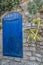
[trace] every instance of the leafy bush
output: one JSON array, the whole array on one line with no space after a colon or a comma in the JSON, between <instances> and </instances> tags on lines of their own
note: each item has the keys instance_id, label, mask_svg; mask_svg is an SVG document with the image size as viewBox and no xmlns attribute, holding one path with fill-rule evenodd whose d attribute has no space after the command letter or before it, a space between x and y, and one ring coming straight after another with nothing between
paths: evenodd
<instances>
[{"instance_id":1,"label":"leafy bush","mask_svg":"<svg viewBox=\"0 0 43 65\"><path fill-rule=\"evenodd\" d=\"M19 0L0 0L0 16L6 11L10 11L15 5L19 5L18 2L19 4Z\"/></svg>"},{"instance_id":2,"label":"leafy bush","mask_svg":"<svg viewBox=\"0 0 43 65\"><path fill-rule=\"evenodd\" d=\"M43 0L33 0L33 2L29 2L27 8L30 14L36 14L43 5Z\"/></svg>"},{"instance_id":3,"label":"leafy bush","mask_svg":"<svg viewBox=\"0 0 43 65\"><path fill-rule=\"evenodd\" d=\"M35 14L37 11L37 7L35 3L33 2L29 2L27 8L28 6L28 12L31 14Z\"/></svg>"}]
</instances>

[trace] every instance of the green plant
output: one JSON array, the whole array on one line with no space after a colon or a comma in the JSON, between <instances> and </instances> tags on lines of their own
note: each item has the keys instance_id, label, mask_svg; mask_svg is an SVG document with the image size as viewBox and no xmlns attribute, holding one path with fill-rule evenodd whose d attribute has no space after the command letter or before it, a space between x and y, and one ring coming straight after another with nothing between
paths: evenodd
<instances>
[{"instance_id":1,"label":"green plant","mask_svg":"<svg viewBox=\"0 0 43 65\"><path fill-rule=\"evenodd\" d=\"M29 2L27 8L28 6L28 12L31 14L35 14L37 11L37 7L35 3L33 2Z\"/></svg>"},{"instance_id":2,"label":"green plant","mask_svg":"<svg viewBox=\"0 0 43 65\"><path fill-rule=\"evenodd\" d=\"M38 19L33 19L32 21L33 23L37 23L38 27L37 25L37 29L33 28L32 28L28 30L26 29L25 31L28 35L27 40L31 39L36 40L40 40L38 33L39 33L40 22L40 18L36 18Z\"/></svg>"},{"instance_id":3,"label":"green plant","mask_svg":"<svg viewBox=\"0 0 43 65\"><path fill-rule=\"evenodd\" d=\"M15 7L16 5L19 6L19 0L0 0L0 16L6 11L10 11L14 8L12 7Z\"/></svg>"},{"instance_id":4,"label":"green plant","mask_svg":"<svg viewBox=\"0 0 43 65\"><path fill-rule=\"evenodd\" d=\"M33 1L28 3L27 8L27 9L30 14L36 14L43 5L43 0L33 0Z\"/></svg>"},{"instance_id":5,"label":"green plant","mask_svg":"<svg viewBox=\"0 0 43 65\"><path fill-rule=\"evenodd\" d=\"M43 3L43 0L33 0L35 4L36 4L38 8L42 7Z\"/></svg>"},{"instance_id":6,"label":"green plant","mask_svg":"<svg viewBox=\"0 0 43 65\"><path fill-rule=\"evenodd\" d=\"M28 22L31 22L32 20L32 18L27 16L26 19L27 17Z\"/></svg>"},{"instance_id":7,"label":"green plant","mask_svg":"<svg viewBox=\"0 0 43 65\"><path fill-rule=\"evenodd\" d=\"M37 33L39 33L40 23L40 21L41 23L40 18L35 17L34 19L34 17L37 12L39 12L43 5L43 0L33 0L33 1L28 3L27 5L27 9L31 16L32 14L32 17L31 18L27 17L28 22L31 22L35 24L36 23L37 24L37 28L31 28L28 30L26 30L26 31L28 35L27 39L29 40L30 39L36 40L40 40L39 34ZM33 20L32 21L32 19L33 19Z\"/></svg>"}]
</instances>

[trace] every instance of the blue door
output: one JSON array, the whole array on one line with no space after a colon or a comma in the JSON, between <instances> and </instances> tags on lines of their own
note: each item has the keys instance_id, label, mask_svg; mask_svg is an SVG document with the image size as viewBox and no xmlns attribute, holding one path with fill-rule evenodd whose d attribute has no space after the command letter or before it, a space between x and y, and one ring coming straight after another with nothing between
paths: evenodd
<instances>
[{"instance_id":1,"label":"blue door","mask_svg":"<svg viewBox=\"0 0 43 65\"><path fill-rule=\"evenodd\" d=\"M22 46L23 48L22 39L22 18L21 14L20 14L16 12L14 12L16 13L12 12L8 14L3 18L3 25L2 23L3 27L3 55L6 56L18 57L22 58L23 56L23 51Z\"/></svg>"}]
</instances>

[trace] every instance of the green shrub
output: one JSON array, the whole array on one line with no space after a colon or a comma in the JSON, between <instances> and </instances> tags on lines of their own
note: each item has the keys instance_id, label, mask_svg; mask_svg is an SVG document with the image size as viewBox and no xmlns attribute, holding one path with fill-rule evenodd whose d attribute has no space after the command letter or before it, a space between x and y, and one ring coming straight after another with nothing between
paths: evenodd
<instances>
[{"instance_id":1,"label":"green shrub","mask_svg":"<svg viewBox=\"0 0 43 65\"><path fill-rule=\"evenodd\" d=\"M43 0L33 0L33 2L29 2L27 6L28 12L31 14L36 14L43 5Z\"/></svg>"}]
</instances>

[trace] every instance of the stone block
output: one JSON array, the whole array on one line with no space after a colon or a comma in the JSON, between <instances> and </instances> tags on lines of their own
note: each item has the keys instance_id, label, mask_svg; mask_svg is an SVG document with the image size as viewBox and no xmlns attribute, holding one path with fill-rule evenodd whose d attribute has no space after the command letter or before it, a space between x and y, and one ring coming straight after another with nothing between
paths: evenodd
<instances>
[{"instance_id":1,"label":"stone block","mask_svg":"<svg viewBox=\"0 0 43 65\"><path fill-rule=\"evenodd\" d=\"M27 35L24 31L23 33L23 38L26 38L27 36Z\"/></svg>"},{"instance_id":2,"label":"stone block","mask_svg":"<svg viewBox=\"0 0 43 65\"><path fill-rule=\"evenodd\" d=\"M43 63L40 63L40 65L43 65Z\"/></svg>"},{"instance_id":3,"label":"stone block","mask_svg":"<svg viewBox=\"0 0 43 65\"><path fill-rule=\"evenodd\" d=\"M25 46L24 48L23 46L23 51L25 51L25 52L30 50L30 48Z\"/></svg>"},{"instance_id":4,"label":"stone block","mask_svg":"<svg viewBox=\"0 0 43 65\"><path fill-rule=\"evenodd\" d=\"M36 52L34 51L32 51L32 56L35 56Z\"/></svg>"},{"instance_id":5,"label":"stone block","mask_svg":"<svg viewBox=\"0 0 43 65\"><path fill-rule=\"evenodd\" d=\"M23 38L23 43L26 43L26 38Z\"/></svg>"},{"instance_id":6,"label":"stone block","mask_svg":"<svg viewBox=\"0 0 43 65\"><path fill-rule=\"evenodd\" d=\"M43 46L40 46L41 49L43 49Z\"/></svg>"},{"instance_id":7,"label":"stone block","mask_svg":"<svg viewBox=\"0 0 43 65\"><path fill-rule=\"evenodd\" d=\"M28 47L28 43L24 43L23 45L24 47Z\"/></svg>"},{"instance_id":8,"label":"stone block","mask_svg":"<svg viewBox=\"0 0 43 65\"><path fill-rule=\"evenodd\" d=\"M13 60L16 62L21 62L22 58L14 58Z\"/></svg>"},{"instance_id":9,"label":"stone block","mask_svg":"<svg viewBox=\"0 0 43 65\"><path fill-rule=\"evenodd\" d=\"M32 43L28 43L28 46L31 47L35 47L36 45Z\"/></svg>"},{"instance_id":10,"label":"stone block","mask_svg":"<svg viewBox=\"0 0 43 65\"><path fill-rule=\"evenodd\" d=\"M42 56L41 62L43 62L43 58Z\"/></svg>"},{"instance_id":11,"label":"stone block","mask_svg":"<svg viewBox=\"0 0 43 65\"><path fill-rule=\"evenodd\" d=\"M26 57L32 56L32 54L30 50L29 53L28 51L26 55L28 56Z\"/></svg>"},{"instance_id":12,"label":"stone block","mask_svg":"<svg viewBox=\"0 0 43 65\"><path fill-rule=\"evenodd\" d=\"M31 58L30 56L30 61L35 61L36 59L36 57L32 56Z\"/></svg>"},{"instance_id":13,"label":"stone block","mask_svg":"<svg viewBox=\"0 0 43 65\"><path fill-rule=\"evenodd\" d=\"M36 51L36 48L34 47L30 47L30 51Z\"/></svg>"},{"instance_id":14,"label":"stone block","mask_svg":"<svg viewBox=\"0 0 43 65\"><path fill-rule=\"evenodd\" d=\"M36 61L39 62L41 62L41 58L37 57L36 56Z\"/></svg>"},{"instance_id":15,"label":"stone block","mask_svg":"<svg viewBox=\"0 0 43 65\"><path fill-rule=\"evenodd\" d=\"M10 64L10 60L2 60L1 65L9 65Z\"/></svg>"},{"instance_id":16,"label":"stone block","mask_svg":"<svg viewBox=\"0 0 43 65\"><path fill-rule=\"evenodd\" d=\"M43 56L40 54L35 54L35 56L41 58Z\"/></svg>"},{"instance_id":17,"label":"stone block","mask_svg":"<svg viewBox=\"0 0 43 65\"><path fill-rule=\"evenodd\" d=\"M43 54L43 49L42 50L41 48L40 53Z\"/></svg>"}]
</instances>

